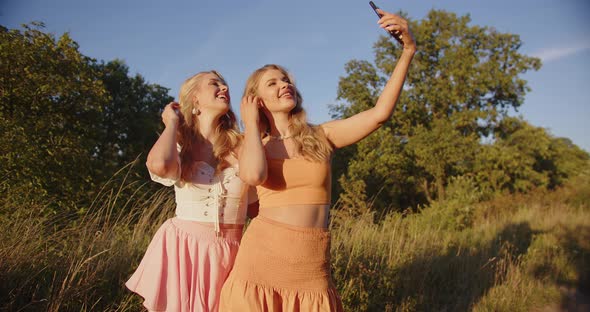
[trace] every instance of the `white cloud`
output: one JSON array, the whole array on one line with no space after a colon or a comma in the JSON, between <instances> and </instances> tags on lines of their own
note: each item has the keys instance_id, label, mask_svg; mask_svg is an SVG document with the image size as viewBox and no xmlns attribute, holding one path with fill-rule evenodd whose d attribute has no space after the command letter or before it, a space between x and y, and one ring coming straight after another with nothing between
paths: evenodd
<instances>
[{"instance_id":1,"label":"white cloud","mask_svg":"<svg viewBox=\"0 0 590 312\"><path fill-rule=\"evenodd\" d=\"M565 58L572 55L583 51L590 50L590 42L586 43L567 47L551 47L543 49L533 54L533 56L540 58L545 63Z\"/></svg>"}]
</instances>

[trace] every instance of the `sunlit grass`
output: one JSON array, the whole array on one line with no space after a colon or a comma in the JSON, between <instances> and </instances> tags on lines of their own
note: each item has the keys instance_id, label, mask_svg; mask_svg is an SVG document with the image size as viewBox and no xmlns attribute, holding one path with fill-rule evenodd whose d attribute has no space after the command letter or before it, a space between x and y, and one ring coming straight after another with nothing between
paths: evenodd
<instances>
[{"instance_id":1,"label":"sunlit grass","mask_svg":"<svg viewBox=\"0 0 590 312\"><path fill-rule=\"evenodd\" d=\"M553 304L561 305L565 299L559 290L575 288L588 281L590 249L590 196L577 191L578 187L569 186L554 192L538 191L525 195L507 195L475 205L470 226L459 229L448 225L456 223L433 219L433 215L442 218L457 215L434 212L424 209L421 214L391 214L375 225L373 215L367 215L353 218L336 215L333 227L332 265L334 276L346 307L352 311L527 311ZM586 196L586 201L577 201L577 205L569 203L571 196ZM446 203L437 203L436 209L443 210ZM585 193L583 183L580 190Z\"/></svg>"},{"instance_id":2,"label":"sunlit grass","mask_svg":"<svg viewBox=\"0 0 590 312\"><path fill-rule=\"evenodd\" d=\"M333 276L347 311L530 311L550 305L562 305L564 301L563 289L574 289L588 282L590 251L590 190L586 178L553 192L539 190L525 195L505 195L479 203L464 198L435 203L418 213L391 213L381 218L368 214L358 216L335 210L332 220L332 266ZM154 232L173 212L173 194L169 188L154 192L147 185L122 177L108 182L90 207L80 209L78 214L47 216L43 211L43 204L28 200L21 202L20 192L12 192L2 199L0 219L0 310L44 311L142 311L140 299L124 288L124 284L139 262Z\"/></svg>"},{"instance_id":3,"label":"sunlit grass","mask_svg":"<svg viewBox=\"0 0 590 312\"><path fill-rule=\"evenodd\" d=\"M9 215L3 215L0 219L1 224L0 235L4 238L0 244L0 275L2 295L0 309L15 310L22 309L34 311L42 310L55 311L110 310L139 310L138 300L124 289L124 283L133 270L159 224L172 214L173 208L169 189L151 193L147 187L137 181L129 181L126 176L121 179L109 181L96 198L92 205L78 214L46 216L40 207L25 207Z\"/></svg>"}]
</instances>

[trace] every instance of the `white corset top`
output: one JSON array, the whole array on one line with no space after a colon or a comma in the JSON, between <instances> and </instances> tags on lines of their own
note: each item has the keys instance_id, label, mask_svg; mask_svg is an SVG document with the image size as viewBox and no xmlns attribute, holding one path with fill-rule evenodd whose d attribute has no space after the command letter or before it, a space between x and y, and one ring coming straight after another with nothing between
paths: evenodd
<instances>
[{"instance_id":1,"label":"white corset top","mask_svg":"<svg viewBox=\"0 0 590 312\"><path fill-rule=\"evenodd\" d=\"M215 224L215 230L219 232L219 223L236 224L244 224L247 210L247 205L249 201L255 201L255 199L248 199L248 186L242 182L238 175L238 171L236 167L228 167L215 175L215 169L207 163L199 160L195 165L193 176L191 181L182 181L178 179L169 179L160 177L150 172L151 179L155 181L167 186L174 185L175 189L176 215L180 219L204 222L211 222Z\"/></svg>"}]
</instances>

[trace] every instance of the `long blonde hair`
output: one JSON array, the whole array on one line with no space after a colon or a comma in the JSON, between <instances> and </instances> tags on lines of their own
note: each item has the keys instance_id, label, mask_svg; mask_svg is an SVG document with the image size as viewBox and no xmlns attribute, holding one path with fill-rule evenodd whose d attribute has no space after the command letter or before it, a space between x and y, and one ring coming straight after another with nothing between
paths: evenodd
<instances>
[{"instance_id":1,"label":"long blonde hair","mask_svg":"<svg viewBox=\"0 0 590 312\"><path fill-rule=\"evenodd\" d=\"M327 139L323 130L321 127L307 123L306 113L302 106L303 100L299 91L295 85L291 75L281 66L274 64L268 64L253 72L247 80L243 96L256 96L258 87L263 74L269 70L278 70L287 77L293 85L295 90L297 99L295 107L289 112L289 127L296 149L304 158L315 161L325 161L329 159L334 149ZM261 112L260 116L262 136L266 136L270 131L270 123L265 114Z\"/></svg>"},{"instance_id":2,"label":"long blonde hair","mask_svg":"<svg viewBox=\"0 0 590 312\"><path fill-rule=\"evenodd\" d=\"M182 113L183 119L178 128L178 142L181 147L180 155L182 172L181 173L181 179L187 181L191 178L193 169L194 162L192 150L194 146L204 139L199 130L198 119L196 114L192 114L195 107L193 102L194 96L194 92L198 91L198 84L203 76L210 73L215 74L225 85L225 80L221 74L216 71L212 70L198 73L186 79L181 87L179 96L180 112ZM228 155L232 154L240 141L240 136L235 115L230 106L228 112L224 115L220 117L220 120L214 131L214 138L213 153L217 162L216 171L218 172L229 165L225 159Z\"/></svg>"}]
</instances>

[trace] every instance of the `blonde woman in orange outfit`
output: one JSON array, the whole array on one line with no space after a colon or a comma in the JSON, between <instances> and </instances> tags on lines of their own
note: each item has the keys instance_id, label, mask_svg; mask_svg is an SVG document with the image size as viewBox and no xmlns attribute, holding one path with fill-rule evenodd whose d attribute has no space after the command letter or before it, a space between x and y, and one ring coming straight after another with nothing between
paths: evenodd
<instances>
[{"instance_id":1,"label":"blonde woman in orange outfit","mask_svg":"<svg viewBox=\"0 0 590 312\"><path fill-rule=\"evenodd\" d=\"M413 38L404 19L394 14L378 11L383 15L379 22L383 28L396 34L403 44L403 53L374 107L344 120L334 120L315 127L307 123L301 96L288 72L279 65L267 65L255 71L248 79L241 105L242 116L245 127L244 144L239 156L241 178L248 184L257 186L259 213L246 230L234 267L222 289L220 301L220 311L342 311L342 303L330 277L330 235L327 229L330 203L331 167L331 157L334 150L356 143L374 131L390 118L400 94L411 61L416 49Z\"/></svg>"}]
</instances>

